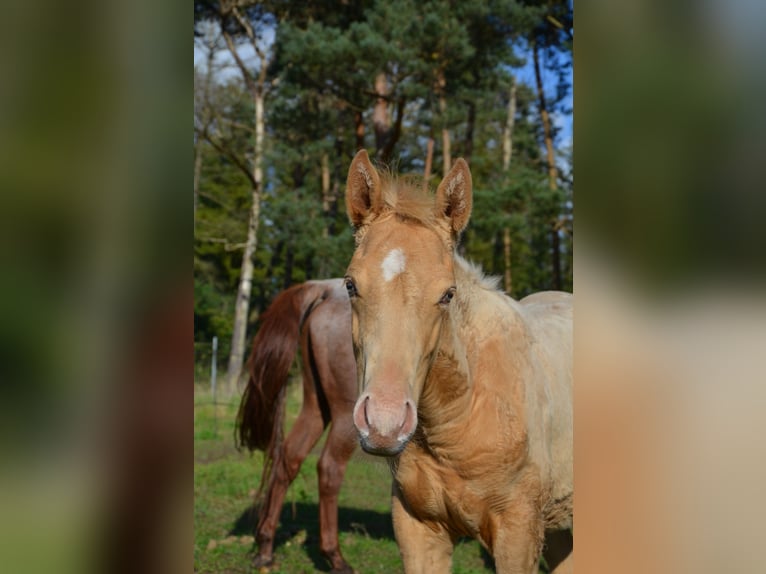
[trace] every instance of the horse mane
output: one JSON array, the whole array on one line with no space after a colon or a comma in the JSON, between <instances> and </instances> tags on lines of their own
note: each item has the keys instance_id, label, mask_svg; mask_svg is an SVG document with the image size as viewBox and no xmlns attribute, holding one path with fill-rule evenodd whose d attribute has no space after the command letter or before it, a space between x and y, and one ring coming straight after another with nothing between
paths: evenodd
<instances>
[{"instance_id":1,"label":"horse mane","mask_svg":"<svg viewBox=\"0 0 766 574\"><path fill-rule=\"evenodd\" d=\"M474 313L489 299L500 297L506 300L506 294L499 286L501 278L494 276L485 276L480 266L467 260L455 253L453 257L455 264L455 276L460 296L456 298L455 312L459 322L472 322Z\"/></svg>"},{"instance_id":2,"label":"horse mane","mask_svg":"<svg viewBox=\"0 0 766 574\"><path fill-rule=\"evenodd\" d=\"M500 285L501 278L498 276L485 275L480 265L467 260L456 253L453 258L457 264L456 269L463 281L480 289L502 292Z\"/></svg>"}]
</instances>

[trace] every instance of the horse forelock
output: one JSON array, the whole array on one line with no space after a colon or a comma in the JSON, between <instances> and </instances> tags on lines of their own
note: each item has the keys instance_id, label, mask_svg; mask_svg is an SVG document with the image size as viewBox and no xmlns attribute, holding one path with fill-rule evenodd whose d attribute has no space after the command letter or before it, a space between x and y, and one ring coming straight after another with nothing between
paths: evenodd
<instances>
[{"instance_id":1,"label":"horse forelock","mask_svg":"<svg viewBox=\"0 0 766 574\"><path fill-rule=\"evenodd\" d=\"M436 195L424 185L422 177L415 175L403 175L390 171L379 171L381 191L381 203L380 210L376 212L371 211L355 233L356 243L360 244L370 224L382 218L393 216L405 221L413 222L434 229L451 244L449 225L441 218L437 217Z\"/></svg>"},{"instance_id":2,"label":"horse forelock","mask_svg":"<svg viewBox=\"0 0 766 574\"><path fill-rule=\"evenodd\" d=\"M424 188L419 178L415 176L399 176L395 174L386 174L382 181L382 196L384 207L395 214L403 218L413 220L426 225L433 225L435 221L435 199L432 193Z\"/></svg>"}]
</instances>

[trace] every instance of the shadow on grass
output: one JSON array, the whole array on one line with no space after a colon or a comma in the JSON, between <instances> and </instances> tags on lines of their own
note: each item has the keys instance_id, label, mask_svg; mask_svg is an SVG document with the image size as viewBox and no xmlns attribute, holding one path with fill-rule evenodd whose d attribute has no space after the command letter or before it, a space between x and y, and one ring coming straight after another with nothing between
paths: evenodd
<instances>
[{"instance_id":1,"label":"shadow on grass","mask_svg":"<svg viewBox=\"0 0 766 574\"><path fill-rule=\"evenodd\" d=\"M317 570L329 572L330 566L319 551L319 505L315 503L295 502L284 504L280 517L280 525L275 536L275 549L294 537L302 530L306 532L306 538L303 547ZM375 511L344 507L338 507L338 523L340 532L350 532L372 539L384 539L395 540L392 525L390 512L382 513ZM228 535L240 536L254 534L257 517L253 507L247 507L239 517Z\"/></svg>"},{"instance_id":2,"label":"shadow on grass","mask_svg":"<svg viewBox=\"0 0 766 574\"><path fill-rule=\"evenodd\" d=\"M280 526L275 535L275 550L302 531L306 531L306 538L302 545L307 555L312 561L317 571L330 572L330 566L319 551L319 509L317 504L298 502L284 504L280 517ZM386 539L395 541L391 518L391 514L345 507L339 507L339 532L350 532L374 540ZM228 535L240 536L254 534L257 516L252 507L248 507L239 517ZM482 547L480 551L484 566L489 570L494 571L496 567L493 557ZM545 573L550 572L541 560L540 571ZM467 542L471 539L465 538L461 542Z\"/></svg>"},{"instance_id":3,"label":"shadow on grass","mask_svg":"<svg viewBox=\"0 0 766 574\"><path fill-rule=\"evenodd\" d=\"M480 550L482 559L486 568L490 570L495 571L495 561L489 553L483 546Z\"/></svg>"}]
</instances>

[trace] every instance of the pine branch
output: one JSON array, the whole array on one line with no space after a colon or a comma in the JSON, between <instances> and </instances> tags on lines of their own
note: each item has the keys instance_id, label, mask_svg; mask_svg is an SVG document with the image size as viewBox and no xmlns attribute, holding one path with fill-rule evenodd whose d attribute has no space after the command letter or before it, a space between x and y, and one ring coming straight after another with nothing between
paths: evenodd
<instances>
[{"instance_id":1,"label":"pine branch","mask_svg":"<svg viewBox=\"0 0 766 574\"><path fill-rule=\"evenodd\" d=\"M198 132L198 135L206 140L218 152L226 157L244 173L252 185L255 187L257 183L249 166L237 155L210 134L210 130L206 129Z\"/></svg>"},{"instance_id":2,"label":"pine branch","mask_svg":"<svg viewBox=\"0 0 766 574\"><path fill-rule=\"evenodd\" d=\"M256 86L256 82L254 77L250 72L242 59L241 59L231 36L228 32L224 31L223 35L228 49L234 59L244 78L246 84L249 90L254 93Z\"/></svg>"}]
</instances>

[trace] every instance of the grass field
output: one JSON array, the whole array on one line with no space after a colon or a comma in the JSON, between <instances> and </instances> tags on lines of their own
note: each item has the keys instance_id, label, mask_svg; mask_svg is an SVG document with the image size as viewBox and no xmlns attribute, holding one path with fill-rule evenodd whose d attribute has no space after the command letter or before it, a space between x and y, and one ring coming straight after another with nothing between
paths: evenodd
<instances>
[{"instance_id":1,"label":"grass field","mask_svg":"<svg viewBox=\"0 0 766 574\"><path fill-rule=\"evenodd\" d=\"M213 406L210 393L195 386L194 447L195 451L194 494L195 545L194 550L195 573L250 573L253 546L251 500L260 479L262 453L249 454L235 450L233 434L237 400L233 397L230 403ZM349 465L339 499L340 544L343 555L359 574L374 573L401 573L403 569L391 526L390 507L390 473L383 461L357 451ZM285 500L275 546L276 565L270 572L286 574L328 572L329 567L318 551L318 497L316 475L317 458L324 441L324 436L304 463ZM452 571L458 574L494 572L491 560L476 541L463 541L455 548ZM300 383L289 386L286 421L288 429L296 416L302 399Z\"/></svg>"}]
</instances>

